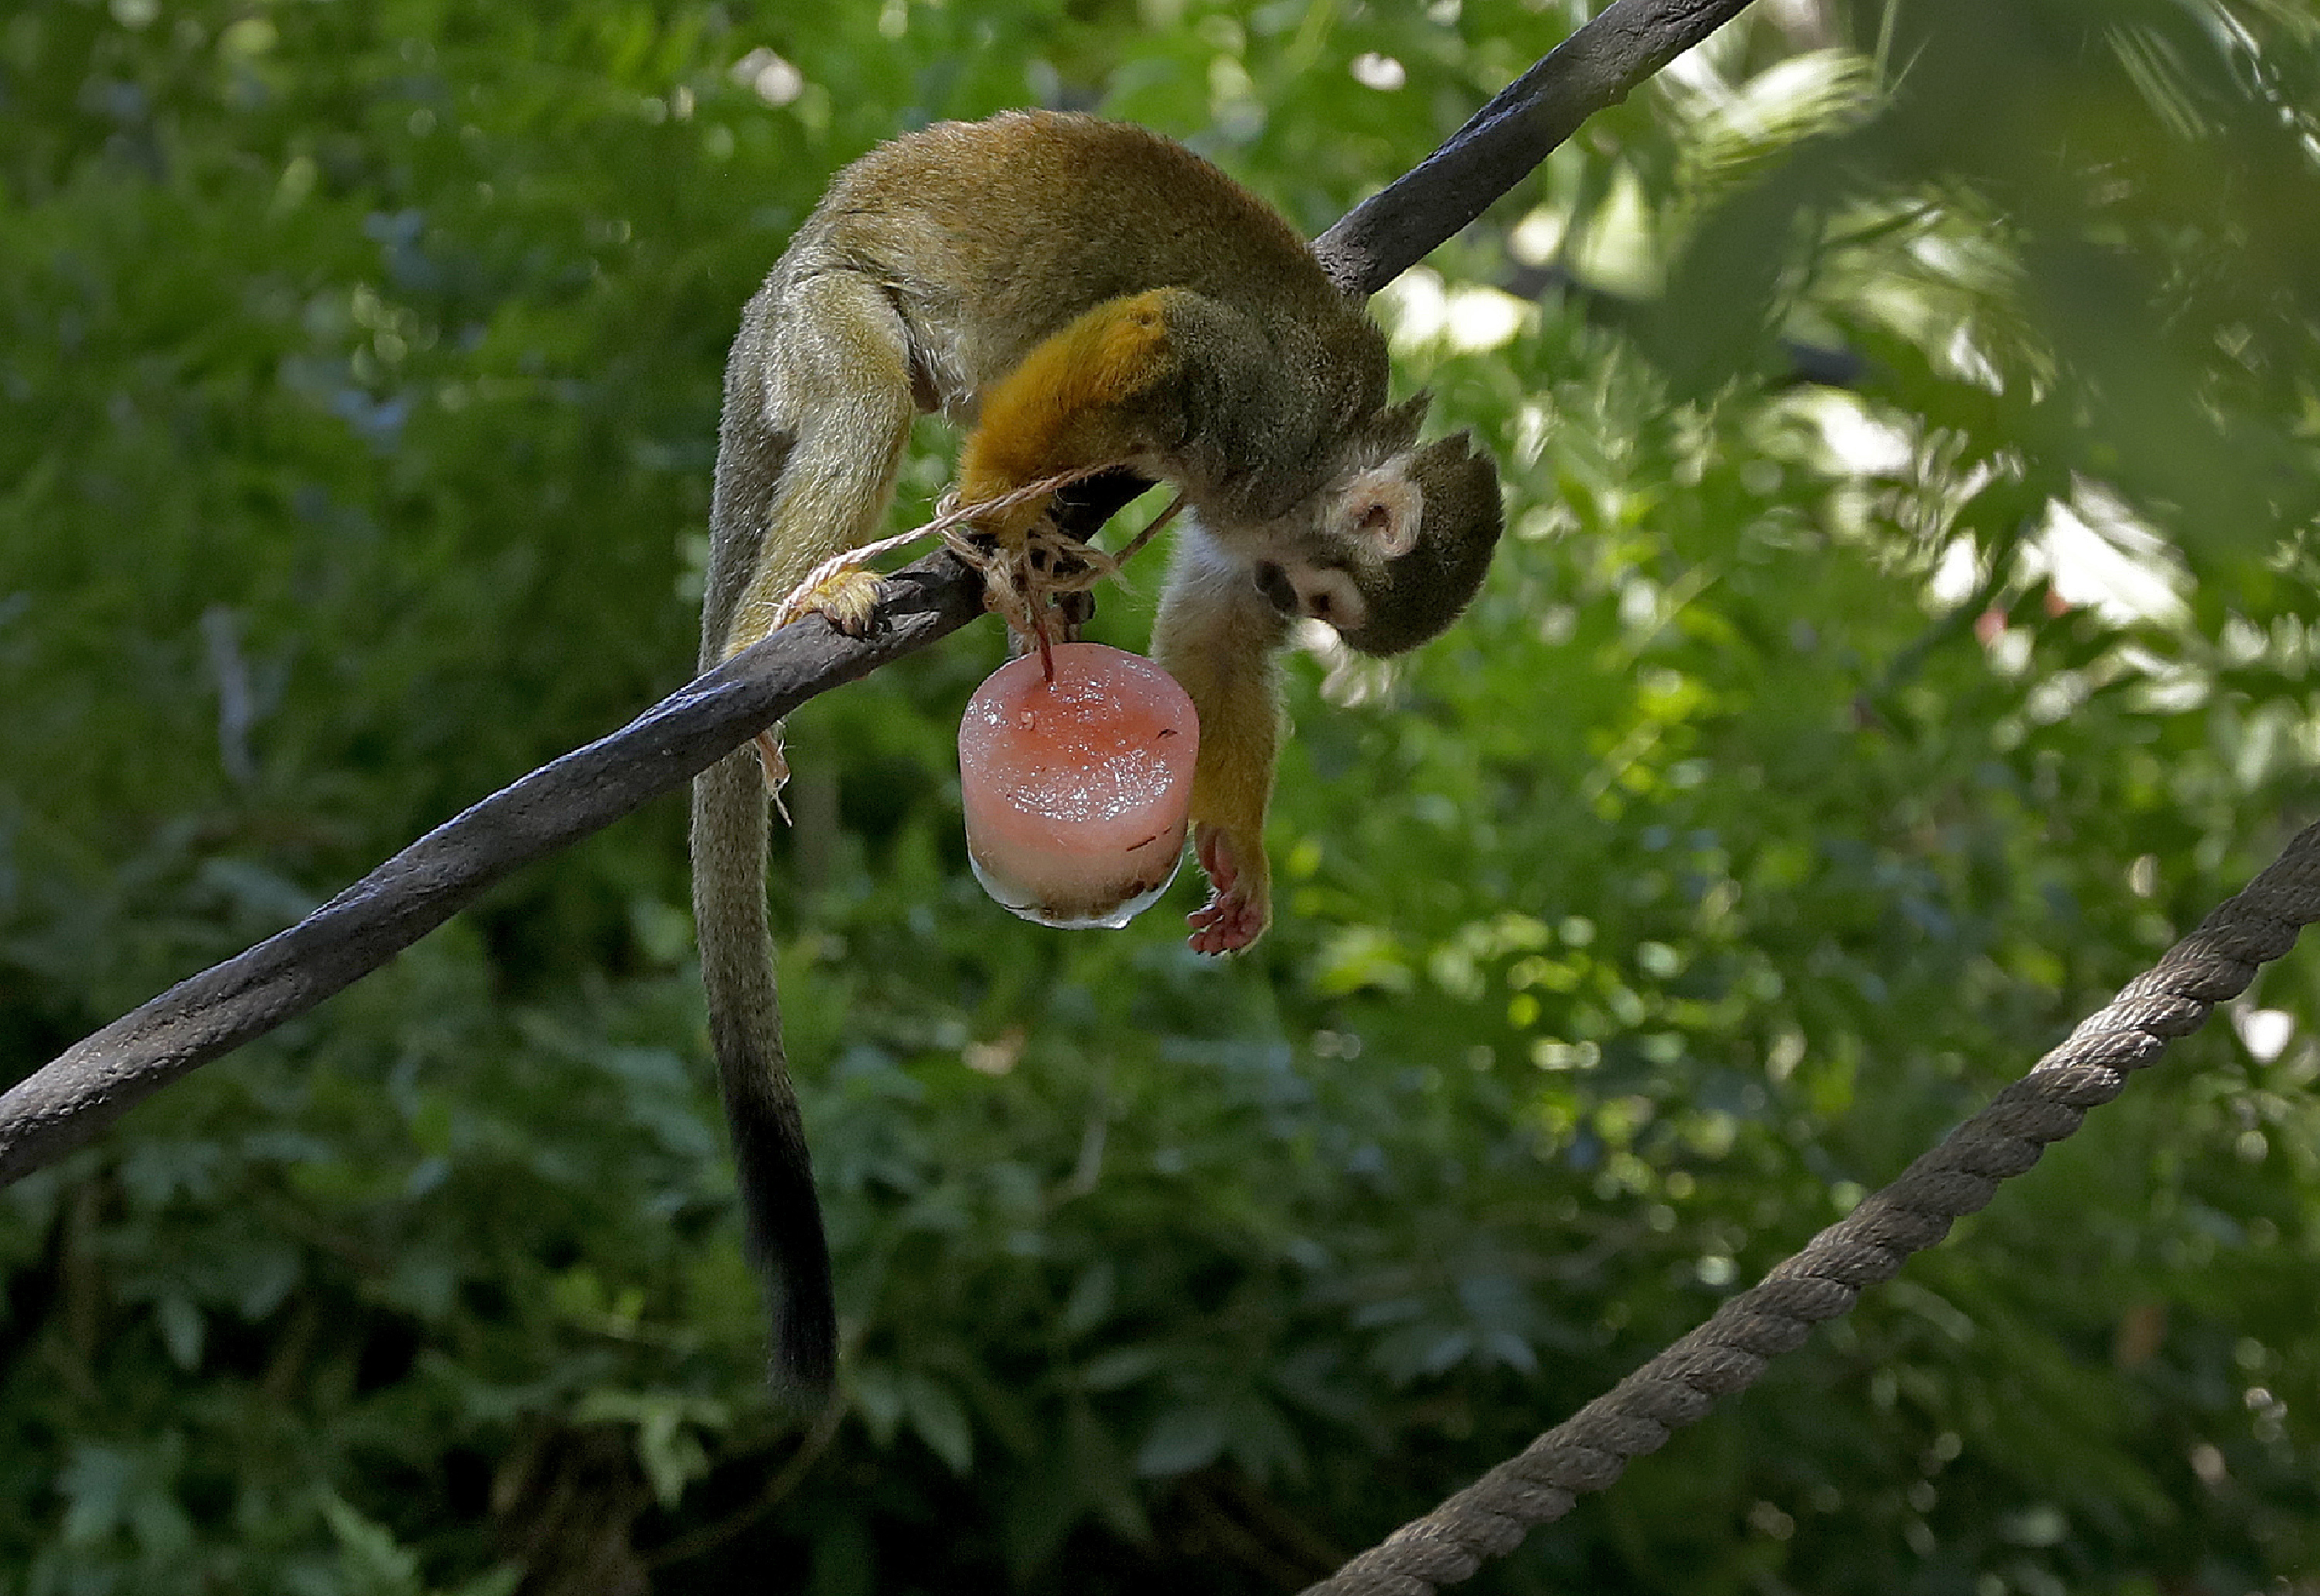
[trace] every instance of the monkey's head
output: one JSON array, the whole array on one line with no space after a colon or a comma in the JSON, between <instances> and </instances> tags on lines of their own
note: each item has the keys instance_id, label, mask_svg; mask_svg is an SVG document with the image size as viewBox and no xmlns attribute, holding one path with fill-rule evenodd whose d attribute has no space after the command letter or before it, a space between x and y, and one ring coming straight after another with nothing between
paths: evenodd
<instances>
[{"instance_id":1,"label":"monkey's head","mask_svg":"<svg viewBox=\"0 0 2320 1596\"><path fill-rule=\"evenodd\" d=\"M1479 590L1503 527L1495 463L1463 431L1418 449L1412 444L1427 397L1379 413L1349 458L1350 469L1320 493L1305 535L1253 567L1258 589L1284 614L1325 621L1356 651L1381 657L1402 652L1437 636L1457 618Z\"/></svg>"}]
</instances>

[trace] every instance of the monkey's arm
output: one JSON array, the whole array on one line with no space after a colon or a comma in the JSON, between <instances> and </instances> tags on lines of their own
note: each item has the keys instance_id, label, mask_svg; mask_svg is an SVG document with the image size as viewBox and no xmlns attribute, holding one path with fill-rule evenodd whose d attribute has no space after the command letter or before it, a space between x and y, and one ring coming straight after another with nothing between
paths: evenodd
<instances>
[{"instance_id":1,"label":"monkey's arm","mask_svg":"<svg viewBox=\"0 0 2320 1596\"><path fill-rule=\"evenodd\" d=\"M1224 552L1196 525L1183 530L1153 630L1153 657L1187 690L1200 718L1200 740L1191 810L1197 855L1212 884L1210 901L1190 917L1192 949L1208 955L1237 951L1256 941L1270 922L1269 869L1263 836L1280 735L1275 652L1286 635L1286 621L1255 587L1243 562Z\"/></svg>"},{"instance_id":2,"label":"monkey's arm","mask_svg":"<svg viewBox=\"0 0 2320 1596\"><path fill-rule=\"evenodd\" d=\"M1163 288L1103 302L1046 340L982 396L978 423L961 449L959 497L967 503L992 498L1047 475L1092 465L1122 461L1158 475L1181 477L1186 454L1215 435L1237 430L1246 413L1261 408L1270 365L1263 338L1241 313L1188 289ZM982 518L980 530L1015 548L1047 508L1036 501Z\"/></svg>"}]
</instances>

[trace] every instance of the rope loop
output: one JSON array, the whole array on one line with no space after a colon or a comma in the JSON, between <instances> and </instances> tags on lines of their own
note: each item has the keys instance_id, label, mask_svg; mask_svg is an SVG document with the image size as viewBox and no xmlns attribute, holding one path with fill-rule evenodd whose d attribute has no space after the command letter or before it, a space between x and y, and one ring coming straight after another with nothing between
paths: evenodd
<instances>
[{"instance_id":1,"label":"rope loop","mask_svg":"<svg viewBox=\"0 0 2320 1596\"><path fill-rule=\"evenodd\" d=\"M1911 1253L1938 1243L1955 1220L1987 1205L2000 1182L2034 1166L2046 1147L2077 1131L2088 1110L2117 1097L2132 1072L2154 1061L2169 1041L2195 1031L2216 1005L2243 993L2260 966L2287 953L2302 928L2320 919L2320 824L2299 831L2274 862L1980 1111L1888 1184L1613 1389L1476 1482L1304 1592L1304 1596L1425 1596L1472 1576L1487 1558L1507 1555L1530 1529L1567 1515L1579 1494L1608 1488L1633 1459L1656 1450L1676 1428L1699 1421L1718 1400L1753 1385L1772 1358L1803 1343L1812 1326L1848 1312L1862 1288L1892 1277Z\"/></svg>"}]
</instances>

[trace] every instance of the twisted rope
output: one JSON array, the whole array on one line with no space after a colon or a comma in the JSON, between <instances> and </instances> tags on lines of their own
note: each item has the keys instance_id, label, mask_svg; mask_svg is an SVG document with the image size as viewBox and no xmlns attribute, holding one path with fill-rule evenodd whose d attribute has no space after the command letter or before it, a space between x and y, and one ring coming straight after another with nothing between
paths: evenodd
<instances>
[{"instance_id":1,"label":"twisted rope","mask_svg":"<svg viewBox=\"0 0 2320 1596\"><path fill-rule=\"evenodd\" d=\"M2320 824L2296 835L2278 859L2016 1081L1892 1182L1626 1380L1476 1482L1307 1591L1303 1596L1424 1596L1473 1575L1485 1559L1510 1554L1531 1528L1564 1517L1580 1495L1612 1485L1631 1460L1658 1449L1674 1430L1704 1418L1717 1399L1748 1388L1773 1357L1801 1344L1814 1325L1848 1311L1863 1288L1892 1277L1910 1254L1940 1241L1956 1219L1984 1208L2002 1180L2030 1169L2047 1146L2074 1133L2088 1110L2119 1095L2129 1073L2155 1060L2170 1041L2198 1029L2215 1006L2243 992L2261 966L2287 953L2303 927L2320 919Z\"/></svg>"}]
</instances>

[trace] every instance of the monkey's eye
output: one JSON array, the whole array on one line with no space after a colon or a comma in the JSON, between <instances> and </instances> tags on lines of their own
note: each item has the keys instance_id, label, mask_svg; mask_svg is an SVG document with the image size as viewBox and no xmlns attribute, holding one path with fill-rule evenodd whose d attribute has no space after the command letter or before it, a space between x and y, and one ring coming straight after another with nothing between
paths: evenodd
<instances>
[{"instance_id":1,"label":"monkey's eye","mask_svg":"<svg viewBox=\"0 0 2320 1596\"><path fill-rule=\"evenodd\" d=\"M1282 614L1294 616L1302 613L1302 603L1296 587L1282 566L1273 561L1258 561L1252 573L1255 584L1264 598Z\"/></svg>"},{"instance_id":2,"label":"monkey's eye","mask_svg":"<svg viewBox=\"0 0 2320 1596\"><path fill-rule=\"evenodd\" d=\"M1364 625L1368 604L1357 581L1350 573L1340 569L1310 568L1300 577L1300 613L1307 618L1322 621L1342 632L1358 630Z\"/></svg>"}]
</instances>

